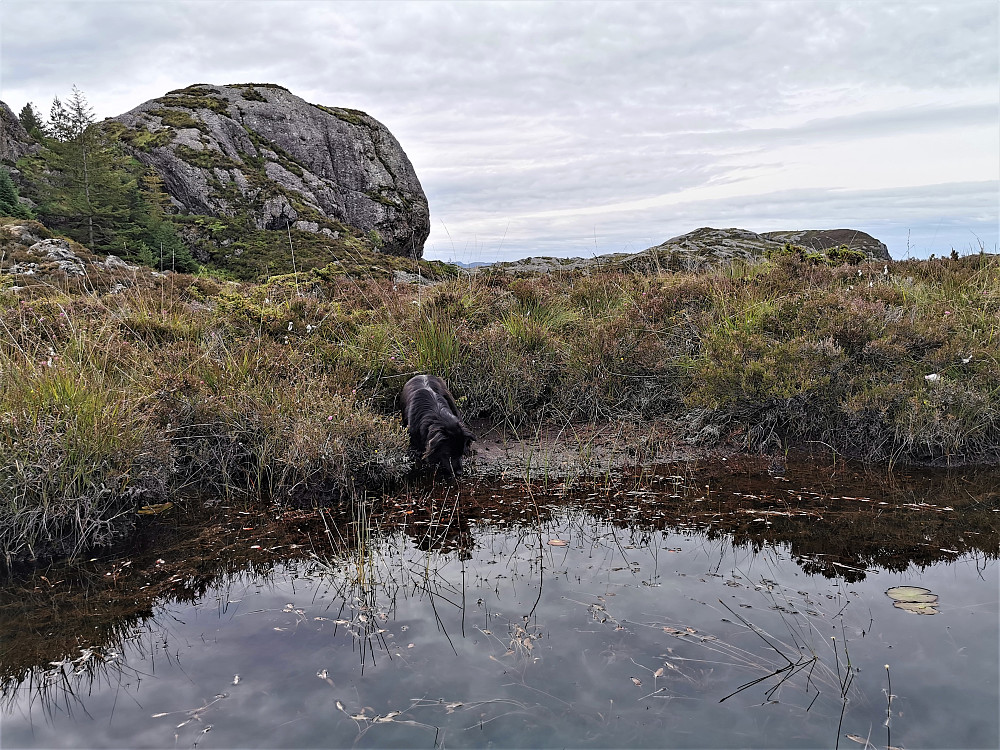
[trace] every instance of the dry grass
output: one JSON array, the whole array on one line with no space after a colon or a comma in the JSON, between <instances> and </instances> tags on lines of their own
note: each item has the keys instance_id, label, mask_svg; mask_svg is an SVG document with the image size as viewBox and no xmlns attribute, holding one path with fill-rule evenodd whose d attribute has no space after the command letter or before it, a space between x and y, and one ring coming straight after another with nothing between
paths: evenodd
<instances>
[{"instance_id":1,"label":"dry grass","mask_svg":"<svg viewBox=\"0 0 1000 750\"><path fill-rule=\"evenodd\" d=\"M812 441L873 461L996 461L1000 435L1000 262L994 255L888 264L830 265L789 253L755 264L739 263L701 273L578 272L517 278L490 271L446 279L430 289L393 281L391 274L314 270L255 284L89 266L86 277L0 275L0 535L8 558L78 550L127 531L139 506L181 490L298 501L333 498L390 482L402 474L405 438L395 415L395 397L404 380L416 371L445 374L467 416L506 425L669 420L691 440L713 436L749 450L774 450Z\"/></svg>"}]
</instances>

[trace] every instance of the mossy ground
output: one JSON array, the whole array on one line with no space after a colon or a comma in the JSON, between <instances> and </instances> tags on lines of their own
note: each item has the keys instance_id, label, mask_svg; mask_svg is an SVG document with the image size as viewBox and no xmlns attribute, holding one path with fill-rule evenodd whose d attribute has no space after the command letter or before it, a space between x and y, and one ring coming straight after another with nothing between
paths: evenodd
<instances>
[{"instance_id":1,"label":"mossy ground","mask_svg":"<svg viewBox=\"0 0 1000 750\"><path fill-rule=\"evenodd\" d=\"M792 253L755 263L737 263L701 273L594 271L516 277L488 271L458 276L455 268L361 251L338 262L253 283L186 275L92 268L86 277L0 276L0 540L8 560L77 551L126 533L141 506L184 491L302 503L393 483L405 472L405 437L396 414L395 397L407 376L430 371L446 377L467 416L482 426L552 427L565 436L578 424L648 423L672 430L681 440L774 454L799 443L875 461L996 462L1000 437L1000 258L989 255L899 263L826 264ZM396 269L440 281L432 287L396 281Z\"/></svg>"}]
</instances>

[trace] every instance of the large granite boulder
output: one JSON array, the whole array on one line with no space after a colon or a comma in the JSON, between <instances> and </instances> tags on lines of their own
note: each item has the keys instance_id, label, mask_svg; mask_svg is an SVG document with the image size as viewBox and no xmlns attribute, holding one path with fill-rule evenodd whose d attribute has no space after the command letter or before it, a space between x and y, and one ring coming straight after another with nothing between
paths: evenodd
<instances>
[{"instance_id":1,"label":"large granite boulder","mask_svg":"<svg viewBox=\"0 0 1000 750\"><path fill-rule=\"evenodd\" d=\"M197 84L145 103L106 123L142 162L157 172L176 207L185 212L223 217L245 214L258 229L284 229L288 227L336 236L350 226L370 236L382 252L420 258L430 227L427 201L410 161L395 138L382 124L361 111L311 104L279 86L270 84L213 85Z\"/></svg>"}]
</instances>

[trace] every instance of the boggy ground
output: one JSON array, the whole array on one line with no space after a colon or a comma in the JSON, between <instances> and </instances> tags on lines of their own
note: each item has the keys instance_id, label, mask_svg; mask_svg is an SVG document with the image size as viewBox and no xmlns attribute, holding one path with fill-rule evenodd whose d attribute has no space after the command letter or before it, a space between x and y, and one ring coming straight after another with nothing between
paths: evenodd
<instances>
[{"instance_id":1,"label":"boggy ground","mask_svg":"<svg viewBox=\"0 0 1000 750\"><path fill-rule=\"evenodd\" d=\"M578 423L524 425L517 427L491 425L480 420L471 424L478 437L474 447L474 457L467 467L467 475L477 479L518 479L544 482L573 480L585 476L602 476L659 465L705 463L711 461L725 462L741 456L740 446L713 440L706 444L674 422L619 422L606 424ZM767 465L784 463L781 456L759 457L753 461Z\"/></svg>"},{"instance_id":2,"label":"boggy ground","mask_svg":"<svg viewBox=\"0 0 1000 750\"><path fill-rule=\"evenodd\" d=\"M884 264L787 250L772 257L694 272L604 270L535 275L492 273L458 276L415 261L422 278L439 281L434 287L404 282L376 253L301 273L248 283L87 261L76 271L8 265L0 277L0 553L5 564L62 555L79 558L131 534L144 508L196 492L238 503L273 502L285 507L392 492L407 475L406 440L394 401L405 379L420 371L443 375L482 436L475 472L527 479L605 473L612 467L673 460L706 450L781 455L791 445L821 446L874 463L987 463L997 461L1000 442L1000 259L990 255ZM0 229L0 255L21 244L13 225Z\"/></svg>"}]
</instances>

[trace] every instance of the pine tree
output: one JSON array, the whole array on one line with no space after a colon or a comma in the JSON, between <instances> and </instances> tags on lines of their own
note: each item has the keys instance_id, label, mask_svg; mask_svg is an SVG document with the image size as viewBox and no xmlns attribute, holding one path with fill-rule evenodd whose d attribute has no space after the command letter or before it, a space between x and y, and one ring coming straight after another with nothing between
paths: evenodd
<instances>
[{"instance_id":1,"label":"pine tree","mask_svg":"<svg viewBox=\"0 0 1000 750\"><path fill-rule=\"evenodd\" d=\"M175 270L181 272L193 272L199 268L186 245L177 234L174 226L166 213L170 205L169 198L163 188L162 179L153 171L134 161L133 174L137 176L130 189L130 205L128 217L119 232L121 251L126 259L163 270ZM161 266L161 248L163 261Z\"/></svg>"},{"instance_id":2,"label":"pine tree","mask_svg":"<svg viewBox=\"0 0 1000 750\"><path fill-rule=\"evenodd\" d=\"M129 245L124 256L127 260L134 261L149 267L153 267L156 263L151 250L144 242L140 240L133 245Z\"/></svg>"},{"instance_id":3,"label":"pine tree","mask_svg":"<svg viewBox=\"0 0 1000 750\"><path fill-rule=\"evenodd\" d=\"M21 218L31 218L30 212L19 200L18 192L8 171L4 168L0 167L0 215Z\"/></svg>"},{"instance_id":4,"label":"pine tree","mask_svg":"<svg viewBox=\"0 0 1000 750\"><path fill-rule=\"evenodd\" d=\"M20 111L18 118L21 124L29 134L37 140L43 139L46 135L46 126L41 115L37 110L33 104L29 101Z\"/></svg>"},{"instance_id":5,"label":"pine tree","mask_svg":"<svg viewBox=\"0 0 1000 750\"><path fill-rule=\"evenodd\" d=\"M48 131L54 139L61 140L68 140L71 128L68 123L68 113L57 95L53 100L50 110L48 125Z\"/></svg>"},{"instance_id":6,"label":"pine tree","mask_svg":"<svg viewBox=\"0 0 1000 750\"><path fill-rule=\"evenodd\" d=\"M113 248L117 225L128 217L130 193L135 187L135 178L127 169L128 158L93 120L93 111L82 92L74 86L71 97L65 104L55 97L50 111L49 128L52 137L45 139L46 151L45 160L52 174L47 199L41 212L53 225L94 250Z\"/></svg>"},{"instance_id":7,"label":"pine tree","mask_svg":"<svg viewBox=\"0 0 1000 750\"><path fill-rule=\"evenodd\" d=\"M26 167L41 194L38 212L44 223L97 251L118 254L132 261L158 267L162 246L165 270L196 271L198 266L169 216L172 206L159 177L127 153L122 143L113 135L115 131L94 123L93 111L82 92L74 86L71 96L64 102L57 97L53 100L46 135L41 139L44 146Z\"/></svg>"}]
</instances>

